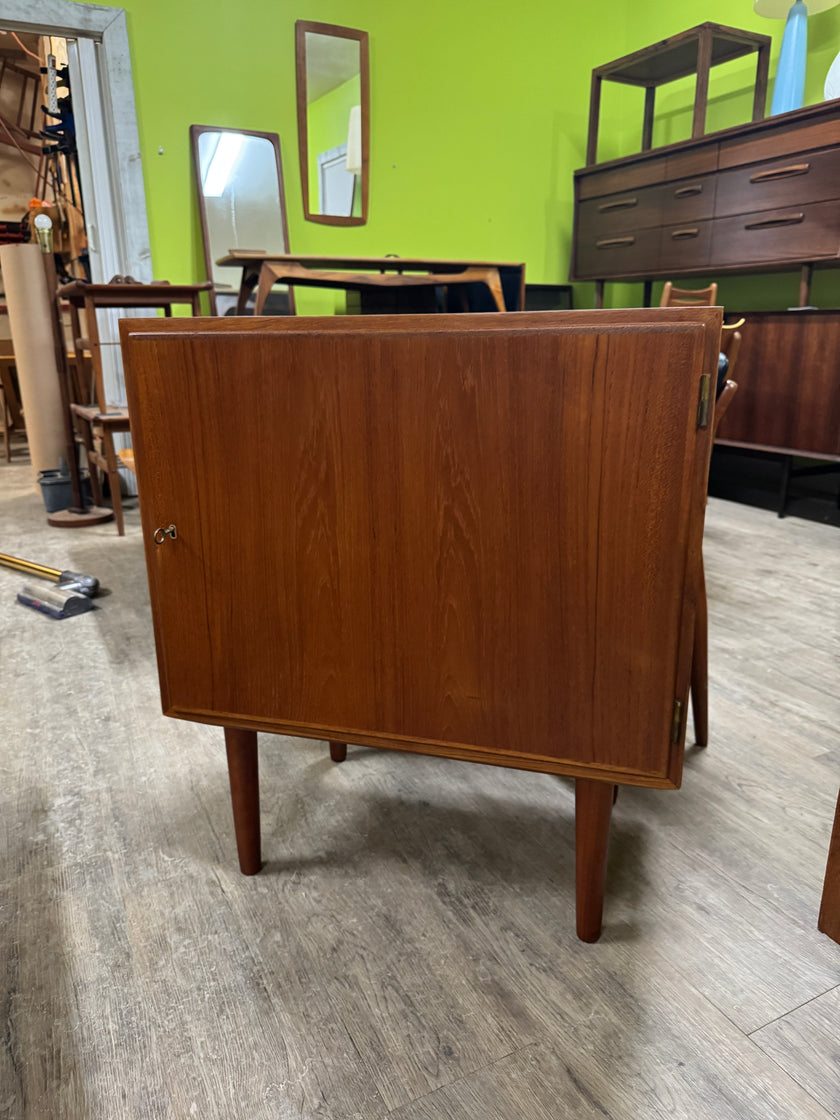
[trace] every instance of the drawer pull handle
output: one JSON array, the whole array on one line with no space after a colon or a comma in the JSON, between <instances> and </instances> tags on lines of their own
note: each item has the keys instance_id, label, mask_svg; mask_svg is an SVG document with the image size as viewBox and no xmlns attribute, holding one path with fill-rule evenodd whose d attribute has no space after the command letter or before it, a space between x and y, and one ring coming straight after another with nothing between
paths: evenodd
<instances>
[{"instance_id":1,"label":"drawer pull handle","mask_svg":"<svg viewBox=\"0 0 840 1120\"><path fill-rule=\"evenodd\" d=\"M782 226L798 224L804 221L805 215L801 211L800 213L774 218L770 218L746 224L744 228L747 230L757 230Z\"/></svg>"},{"instance_id":2,"label":"drawer pull handle","mask_svg":"<svg viewBox=\"0 0 840 1120\"><path fill-rule=\"evenodd\" d=\"M675 230L671 234L672 240L685 240L694 238L699 235L699 229L698 227Z\"/></svg>"},{"instance_id":3,"label":"drawer pull handle","mask_svg":"<svg viewBox=\"0 0 840 1120\"><path fill-rule=\"evenodd\" d=\"M808 173L810 169L810 163L805 163L774 169L768 170L754 174L750 178L750 183L758 183L791 177Z\"/></svg>"},{"instance_id":4,"label":"drawer pull handle","mask_svg":"<svg viewBox=\"0 0 840 1120\"><path fill-rule=\"evenodd\" d=\"M607 239L596 242L596 248L601 249L633 245L635 242L635 236L626 237Z\"/></svg>"},{"instance_id":5,"label":"drawer pull handle","mask_svg":"<svg viewBox=\"0 0 840 1120\"><path fill-rule=\"evenodd\" d=\"M629 198L605 203L598 205L598 211L602 213L614 210L623 209L627 209L635 207L638 203L638 197Z\"/></svg>"},{"instance_id":6,"label":"drawer pull handle","mask_svg":"<svg viewBox=\"0 0 840 1120\"><path fill-rule=\"evenodd\" d=\"M674 191L674 198L682 198L701 194L703 190L702 184L696 184L680 188Z\"/></svg>"},{"instance_id":7,"label":"drawer pull handle","mask_svg":"<svg viewBox=\"0 0 840 1120\"><path fill-rule=\"evenodd\" d=\"M167 529L161 528L157 528L153 534L153 538L156 545L162 545L169 536L172 540L177 539L177 530L175 524L170 524Z\"/></svg>"}]
</instances>

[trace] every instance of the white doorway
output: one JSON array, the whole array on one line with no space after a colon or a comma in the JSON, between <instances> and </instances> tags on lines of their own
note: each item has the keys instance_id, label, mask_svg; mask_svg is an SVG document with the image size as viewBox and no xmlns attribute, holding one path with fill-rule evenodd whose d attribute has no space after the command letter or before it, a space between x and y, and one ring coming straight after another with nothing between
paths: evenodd
<instances>
[{"instance_id":1,"label":"white doorway","mask_svg":"<svg viewBox=\"0 0 840 1120\"><path fill-rule=\"evenodd\" d=\"M106 284L114 275L128 275L144 283L152 279L147 215L125 11L65 0L0 0L0 29L66 38L73 100L81 186L83 194L91 281ZM102 312L97 319L103 347L103 369L108 402L117 405L126 403L119 347L117 322L126 312ZM134 477L126 472L122 474L128 491L134 491Z\"/></svg>"}]
</instances>

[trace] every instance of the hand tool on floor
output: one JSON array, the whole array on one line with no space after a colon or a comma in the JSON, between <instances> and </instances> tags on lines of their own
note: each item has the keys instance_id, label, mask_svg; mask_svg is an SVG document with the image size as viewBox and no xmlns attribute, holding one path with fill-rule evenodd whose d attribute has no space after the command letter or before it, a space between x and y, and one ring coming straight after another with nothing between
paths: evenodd
<instances>
[{"instance_id":1,"label":"hand tool on floor","mask_svg":"<svg viewBox=\"0 0 840 1120\"><path fill-rule=\"evenodd\" d=\"M99 588L99 580L92 576L67 570L63 571L9 555L0 553L0 565L56 582L60 590L65 590L91 598L97 595Z\"/></svg>"},{"instance_id":2,"label":"hand tool on floor","mask_svg":"<svg viewBox=\"0 0 840 1120\"><path fill-rule=\"evenodd\" d=\"M61 588L37 586L31 583L26 583L16 597L18 602L56 618L64 618L74 616L94 609L94 605L89 597Z\"/></svg>"}]
</instances>

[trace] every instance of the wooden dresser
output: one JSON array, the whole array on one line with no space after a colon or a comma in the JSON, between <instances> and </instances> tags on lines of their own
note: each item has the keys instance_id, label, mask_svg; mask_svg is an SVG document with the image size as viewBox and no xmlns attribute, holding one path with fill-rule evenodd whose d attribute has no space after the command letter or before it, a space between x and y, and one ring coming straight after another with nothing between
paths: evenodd
<instances>
[{"instance_id":1,"label":"wooden dresser","mask_svg":"<svg viewBox=\"0 0 840 1120\"><path fill-rule=\"evenodd\" d=\"M634 280L771 271L836 264L840 243L840 100L834 100L587 168L575 172L575 208L571 280ZM800 303L808 303L809 270L800 291Z\"/></svg>"},{"instance_id":2,"label":"wooden dresser","mask_svg":"<svg viewBox=\"0 0 840 1120\"><path fill-rule=\"evenodd\" d=\"M260 869L257 730L329 740L333 759L341 762L348 742L571 776L576 783L578 933L592 941L600 932L607 841L614 789L618 783L673 789L680 784L698 592L710 438L707 399L720 343L720 308L376 317L123 320L121 326L164 712L225 727L240 867L248 875Z\"/></svg>"}]
</instances>

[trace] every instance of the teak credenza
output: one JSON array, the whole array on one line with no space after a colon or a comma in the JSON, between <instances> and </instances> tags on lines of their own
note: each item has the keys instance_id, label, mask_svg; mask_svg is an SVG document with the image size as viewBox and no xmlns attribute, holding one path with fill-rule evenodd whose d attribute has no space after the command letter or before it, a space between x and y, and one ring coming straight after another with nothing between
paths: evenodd
<instances>
[{"instance_id":1,"label":"teak credenza","mask_svg":"<svg viewBox=\"0 0 840 1120\"><path fill-rule=\"evenodd\" d=\"M595 280L601 288L605 280L633 280L803 269L798 302L807 305L812 268L816 265L836 265L840 246L840 100L834 100L576 171L573 252L570 280Z\"/></svg>"},{"instance_id":2,"label":"teak credenza","mask_svg":"<svg viewBox=\"0 0 840 1120\"><path fill-rule=\"evenodd\" d=\"M121 330L164 713L225 727L239 864L247 875L261 867L257 759L257 731L329 740L333 759L342 760L348 742L572 776L576 781L577 925L579 936L592 942L600 934L607 842L616 784L675 789L681 779L710 444L709 379L718 357L721 309L695 309L310 319L277 317L122 321Z\"/></svg>"}]
</instances>

